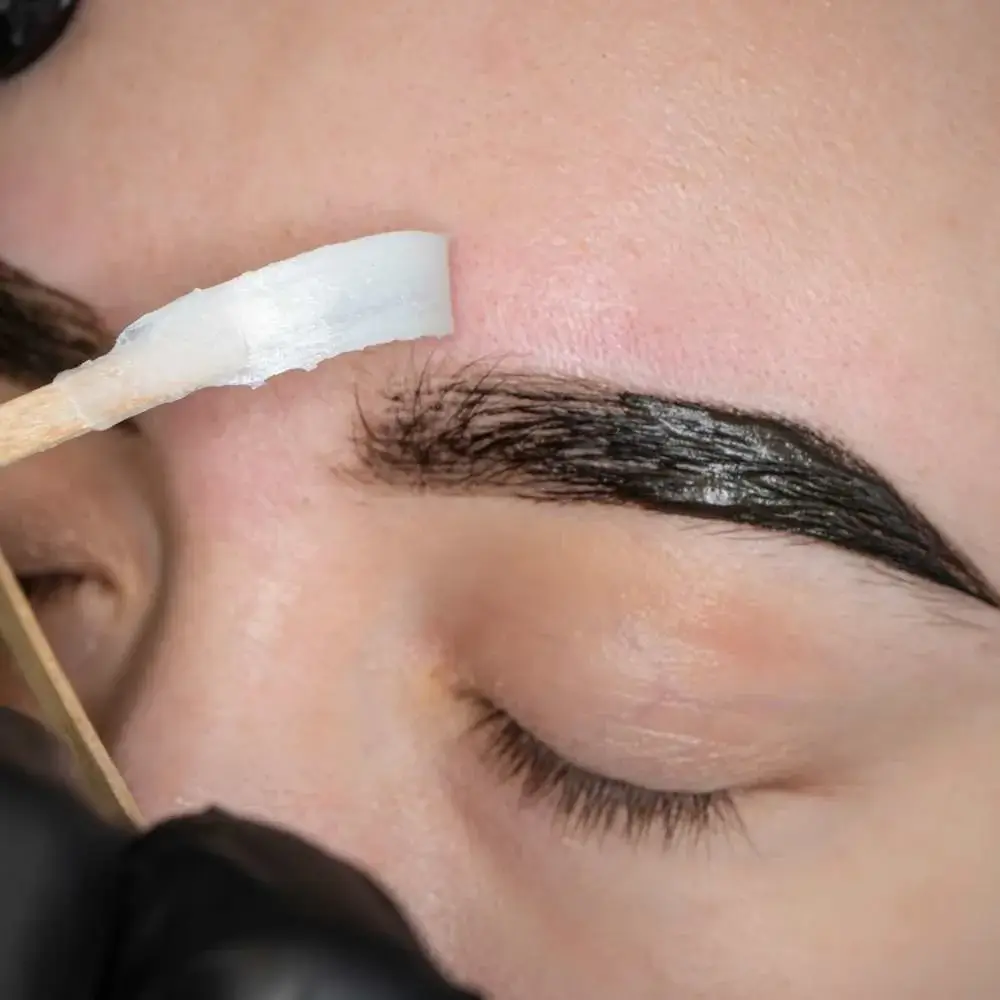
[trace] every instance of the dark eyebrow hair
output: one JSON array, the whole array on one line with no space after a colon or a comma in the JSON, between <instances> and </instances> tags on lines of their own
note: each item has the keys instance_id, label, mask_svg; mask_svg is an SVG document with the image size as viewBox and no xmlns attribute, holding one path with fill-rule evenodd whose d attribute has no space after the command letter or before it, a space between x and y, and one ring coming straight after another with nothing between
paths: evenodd
<instances>
[{"instance_id":1,"label":"dark eyebrow hair","mask_svg":"<svg viewBox=\"0 0 1000 1000\"><path fill-rule=\"evenodd\" d=\"M96 313L83 303L43 284L24 272L0 260L0 375L32 387L47 383L63 370L74 367L103 353L108 342L107 332Z\"/></svg>"},{"instance_id":2,"label":"dark eyebrow hair","mask_svg":"<svg viewBox=\"0 0 1000 1000\"><path fill-rule=\"evenodd\" d=\"M743 525L824 542L1000 608L1000 596L975 565L869 464L808 427L775 416L630 391L592 380L470 368L450 377L435 376L429 368L397 389L389 389L377 412L367 413L359 400L356 443L364 474L386 484L439 492L500 494L541 502L608 504Z\"/></svg>"}]
</instances>

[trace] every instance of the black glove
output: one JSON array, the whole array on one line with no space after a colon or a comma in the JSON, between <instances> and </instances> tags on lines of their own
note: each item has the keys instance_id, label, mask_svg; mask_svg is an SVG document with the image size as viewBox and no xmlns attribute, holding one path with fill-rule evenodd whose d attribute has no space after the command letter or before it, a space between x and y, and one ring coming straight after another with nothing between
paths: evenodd
<instances>
[{"instance_id":1,"label":"black glove","mask_svg":"<svg viewBox=\"0 0 1000 1000\"><path fill-rule=\"evenodd\" d=\"M105 825L55 778L53 746L29 720L0 709L0 999L11 1000L341 1000L472 1000L473 995L450 985L432 965L405 919L387 896L360 872L285 832L216 812L170 821L140 836Z\"/></svg>"}]
</instances>

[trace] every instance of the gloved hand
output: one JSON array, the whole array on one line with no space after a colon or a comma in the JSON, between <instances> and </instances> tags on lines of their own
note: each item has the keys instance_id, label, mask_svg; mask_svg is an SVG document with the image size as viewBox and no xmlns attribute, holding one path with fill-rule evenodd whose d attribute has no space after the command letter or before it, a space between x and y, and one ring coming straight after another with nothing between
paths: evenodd
<instances>
[{"instance_id":1,"label":"gloved hand","mask_svg":"<svg viewBox=\"0 0 1000 1000\"><path fill-rule=\"evenodd\" d=\"M170 821L142 835L114 829L97 818L57 777L56 746L33 722L0 709L0 999L5 1000L371 1000L472 1000L473 996L449 984L432 965L399 910L365 875L287 833L216 812Z\"/></svg>"}]
</instances>

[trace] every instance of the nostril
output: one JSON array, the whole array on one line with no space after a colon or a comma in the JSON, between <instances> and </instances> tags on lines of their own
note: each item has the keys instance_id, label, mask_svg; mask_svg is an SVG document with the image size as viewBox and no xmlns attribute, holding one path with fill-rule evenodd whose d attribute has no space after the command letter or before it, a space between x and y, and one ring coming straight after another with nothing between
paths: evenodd
<instances>
[{"instance_id":1,"label":"nostril","mask_svg":"<svg viewBox=\"0 0 1000 1000\"><path fill-rule=\"evenodd\" d=\"M62 35L79 4L79 0L0 0L0 79L7 79L29 67L47 53Z\"/></svg>"}]
</instances>

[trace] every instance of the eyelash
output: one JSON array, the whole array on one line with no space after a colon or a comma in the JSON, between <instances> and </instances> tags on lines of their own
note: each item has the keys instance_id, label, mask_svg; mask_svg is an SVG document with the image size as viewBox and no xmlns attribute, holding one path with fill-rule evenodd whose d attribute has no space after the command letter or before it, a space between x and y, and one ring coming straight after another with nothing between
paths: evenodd
<instances>
[{"instance_id":1,"label":"eyelash","mask_svg":"<svg viewBox=\"0 0 1000 1000\"><path fill-rule=\"evenodd\" d=\"M509 713L481 694L465 695L476 715L470 733L486 736L482 758L504 781L520 783L523 803L548 802L554 808L557 818L578 834L598 836L616 832L632 845L644 841L659 828L665 850L684 838L698 840L715 831L743 830L742 820L731 792L724 790L709 792L674 792L654 790L598 774L571 763L522 726Z\"/></svg>"},{"instance_id":2,"label":"eyelash","mask_svg":"<svg viewBox=\"0 0 1000 1000\"><path fill-rule=\"evenodd\" d=\"M25 596L32 605L36 607L43 606L80 586L84 579L78 574L53 572L19 577L18 582Z\"/></svg>"}]
</instances>

